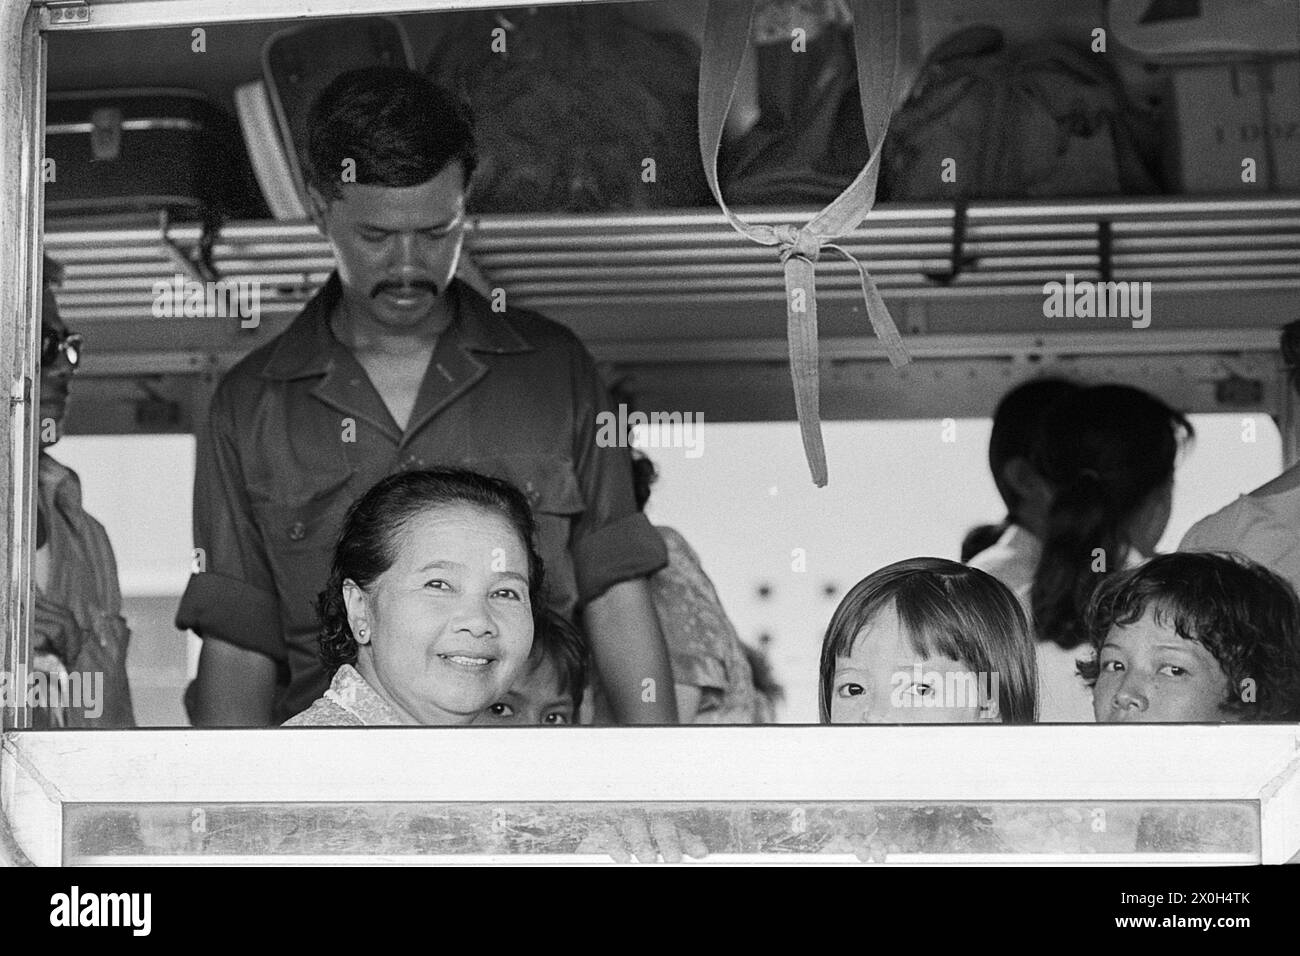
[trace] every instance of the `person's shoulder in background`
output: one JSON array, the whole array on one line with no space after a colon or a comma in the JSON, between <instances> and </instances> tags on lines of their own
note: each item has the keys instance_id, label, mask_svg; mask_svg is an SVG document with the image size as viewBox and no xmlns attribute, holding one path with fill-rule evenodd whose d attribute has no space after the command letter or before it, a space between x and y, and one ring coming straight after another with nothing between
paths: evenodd
<instances>
[{"instance_id":1,"label":"person's shoulder in background","mask_svg":"<svg viewBox=\"0 0 1300 956\"><path fill-rule=\"evenodd\" d=\"M1261 514L1260 505L1248 496L1242 495L1233 502L1196 522L1184 535L1178 547L1178 551L1208 551L1235 550L1232 543L1240 541L1243 536L1257 521Z\"/></svg>"},{"instance_id":2,"label":"person's shoulder in background","mask_svg":"<svg viewBox=\"0 0 1300 956\"><path fill-rule=\"evenodd\" d=\"M1258 498L1254 495L1241 496L1234 502L1196 523L1184 536L1177 549L1183 552L1214 552L1238 554L1264 566L1281 576L1300 592L1300 490L1293 490Z\"/></svg>"}]
</instances>

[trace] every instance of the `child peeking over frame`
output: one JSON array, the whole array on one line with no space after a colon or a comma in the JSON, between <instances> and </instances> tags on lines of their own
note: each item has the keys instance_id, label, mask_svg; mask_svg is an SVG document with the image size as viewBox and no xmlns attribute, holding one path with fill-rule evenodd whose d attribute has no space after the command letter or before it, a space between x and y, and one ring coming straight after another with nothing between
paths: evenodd
<instances>
[{"instance_id":1,"label":"child peeking over frame","mask_svg":"<svg viewBox=\"0 0 1300 956\"><path fill-rule=\"evenodd\" d=\"M1092 685L1094 714L1097 722L1177 722L1300 721L1300 601L1287 581L1258 564L1234 555L1207 553L1174 553L1154 558L1139 567L1107 578L1087 608L1085 623L1096 657L1078 662L1079 674Z\"/></svg>"},{"instance_id":2,"label":"child peeking over frame","mask_svg":"<svg viewBox=\"0 0 1300 956\"><path fill-rule=\"evenodd\" d=\"M475 724L561 726L576 724L587 680L589 651L587 643L574 625L549 608L541 608L534 617L534 641L523 673L518 675L507 694L480 714Z\"/></svg>"},{"instance_id":3,"label":"child peeking over frame","mask_svg":"<svg viewBox=\"0 0 1300 956\"><path fill-rule=\"evenodd\" d=\"M1032 637L1021 605L1009 589L986 573L946 559L916 558L892 564L869 575L850 590L832 616L823 644L820 669L819 707L821 723L960 723L975 722L1032 723L1036 716L1036 665Z\"/></svg>"}]
</instances>

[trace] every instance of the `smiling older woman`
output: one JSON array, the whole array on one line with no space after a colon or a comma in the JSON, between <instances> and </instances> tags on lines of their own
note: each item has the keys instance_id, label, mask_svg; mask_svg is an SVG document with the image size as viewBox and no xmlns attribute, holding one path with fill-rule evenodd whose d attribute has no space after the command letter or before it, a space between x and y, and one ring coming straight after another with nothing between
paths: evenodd
<instances>
[{"instance_id":1,"label":"smiling older woman","mask_svg":"<svg viewBox=\"0 0 1300 956\"><path fill-rule=\"evenodd\" d=\"M506 693L527 660L533 640L533 602L539 599L543 566L535 547L534 523L525 497L509 484L464 470L409 471L382 480L351 506L335 550L329 582L319 599L321 656L334 678L325 694L284 726L445 725L467 724Z\"/></svg>"}]
</instances>

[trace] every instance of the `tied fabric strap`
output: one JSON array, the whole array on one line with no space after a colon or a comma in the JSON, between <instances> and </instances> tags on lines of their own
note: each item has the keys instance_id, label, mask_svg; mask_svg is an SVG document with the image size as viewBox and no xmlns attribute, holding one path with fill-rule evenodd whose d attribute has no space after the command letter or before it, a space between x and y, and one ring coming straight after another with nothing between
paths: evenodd
<instances>
[{"instance_id":1,"label":"tied fabric strap","mask_svg":"<svg viewBox=\"0 0 1300 956\"><path fill-rule=\"evenodd\" d=\"M718 184L717 163L725 121L739 84L741 67L750 42L753 16L758 3L739 0L709 0L701 62L699 105L699 134L702 160L712 194L734 229L760 245L776 246L784 269L787 307L787 332L796 407L806 456L815 485L825 487L828 478L819 407L819 357L816 304L815 265L823 249L832 249L858 268L868 320L894 368L909 363L910 357L892 317L866 267L832 241L858 225L874 206L882 146L895 98L900 13L898 0L848 0L854 17L854 42L863 118L872 150L868 163L845 190L805 226L751 224L734 215L726 204Z\"/></svg>"}]
</instances>

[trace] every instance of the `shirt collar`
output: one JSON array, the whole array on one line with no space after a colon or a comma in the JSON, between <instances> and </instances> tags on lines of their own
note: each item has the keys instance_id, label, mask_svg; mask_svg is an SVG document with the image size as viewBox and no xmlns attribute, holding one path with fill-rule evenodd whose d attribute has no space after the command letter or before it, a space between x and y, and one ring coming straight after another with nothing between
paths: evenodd
<instances>
[{"instance_id":1,"label":"shirt collar","mask_svg":"<svg viewBox=\"0 0 1300 956\"><path fill-rule=\"evenodd\" d=\"M338 668L324 696L367 726L403 725L407 723L397 713L371 686L353 666L345 664Z\"/></svg>"},{"instance_id":2,"label":"shirt collar","mask_svg":"<svg viewBox=\"0 0 1300 956\"><path fill-rule=\"evenodd\" d=\"M1035 568L1040 560L1043 548L1041 540L1029 530L1012 522L1004 531L994 546L1003 555L1012 557L1029 568Z\"/></svg>"},{"instance_id":3,"label":"shirt collar","mask_svg":"<svg viewBox=\"0 0 1300 956\"><path fill-rule=\"evenodd\" d=\"M38 461L38 492L41 498L48 503L53 503L65 508L76 510L81 508L82 495L79 479L75 471L59 462L46 453L41 451Z\"/></svg>"},{"instance_id":4,"label":"shirt collar","mask_svg":"<svg viewBox=\"0 0 1300 956\"><path fill-rule=\"evenodd\" d=\"M316 293L289 327L276 341L271 356L261 374L265 378L282 381L324 375L329 370L334 350L344 348L329 330L329 318L342 293L340 277L334 271L324 286ZM455 278L447 292L454 314L452 325L445 334L466 350L498 354L533 352L534 348L506 313L495 313L485 298L461 280Z\"/></svg>"}]
</instances>

